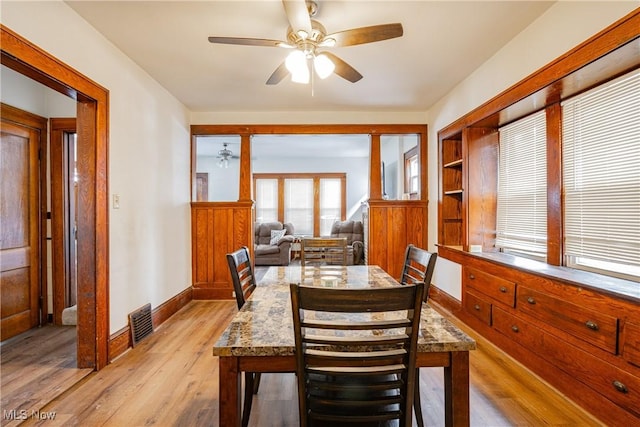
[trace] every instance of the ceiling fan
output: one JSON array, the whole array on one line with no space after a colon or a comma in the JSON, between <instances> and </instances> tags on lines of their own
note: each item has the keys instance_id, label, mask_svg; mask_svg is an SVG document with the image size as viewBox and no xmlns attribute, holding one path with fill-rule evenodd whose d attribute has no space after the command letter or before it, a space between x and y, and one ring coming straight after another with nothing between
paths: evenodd
<instances>
[{"instance_id":1,"label":"ceiling fan","mask_svg":"<svg viewBox=\"0 0 640 427\"><path fill-rule=\"evenodd\" d=\"M223 149L219 150L217 158L221 158L220 159L218 163L218 166L222 168L228 168L229 166L229 159L235 159L239 158L238 156L234 155L232 151L227 148L228 147L228 143L223 143Z\"/></svg>"},{"instance_id":2,"label":"ceiling fan","mask_svg":"<svg viewBox=\"0 0 640 427\"><path fill-rule=\"evenodd\" d=\"M300 0L283 0L283 5L290 25L287 31L286 41L256 38L224 37L208 37L210 43L287 48L293 50L286 59L273 73L266 82L267 85L276 85L290 73L294 82L301 83L308 83L311 75L310 69L315 71L318 76L323 79L334 73L350 82L355 83L363 77L357 70L334 54L325 50L332 47L342 47L381 41L403 36L402 24L396 23L377 25L346 30L328 34L321 23L311 18L317 13L317 1Z\"/></svg>"}]
</instances>

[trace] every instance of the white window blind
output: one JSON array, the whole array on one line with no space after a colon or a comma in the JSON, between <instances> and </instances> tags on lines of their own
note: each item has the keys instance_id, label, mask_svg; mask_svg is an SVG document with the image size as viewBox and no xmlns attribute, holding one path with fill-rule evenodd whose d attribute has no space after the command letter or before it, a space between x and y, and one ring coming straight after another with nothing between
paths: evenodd
<instances>
[{"instance_id":1,"label":"white window blind","mask_svg":"<svg viewBox=\"0 0 640 427\"><path fill-rule=\"evenodd\" d=\"M296 235L314 236L314 186L313 179L285 179L285 193L284 197L285 203L284 222L294 224Z\"/></svg>"},{"instance_id":2,"label":"white window blind","mask_svg":"<svg viewBox=\"0 0 640 427\"><path fill-rule=\"evenodd\" d=\"M278 179L256 179L256 221L260 223L278 221Z\"/></svg>"},{"instance_id":3,"label":"white window blind","mask_svg":"<svg viewBox=\"0 0 640 427\"><path fill-rule=\"evenodd\" d=\"M499 129L499 165L497 207L497 227L496 246L506 251L513 251L537 257L545 257L547 250L547 194L546 171L546 116L544 110Z\"/></svg>"},{"instance_id":4,"label":"white window blind","mask_svg":"<svg viewBox=\"0 0 640 427\"><path fill-rule=\"evenodd\" d=\"M333 223L341 219L341 213L342 201L341 180L339 179L326 178L320 180L320 236L329 236L330 234Z\"/></svg>"},{"instance_id":5,"label":"white window blind","mask_svg":"<svg viewBox=\"0 0 640 427\"><path fill-rule=\"evenodd\" d=\"M583 266L612 271L628 276L638 276L640 271L640 70L631 73L563 102L563 146L564 222L565 253L567 264L578 267Z\"/></svg>"}]
</instances>

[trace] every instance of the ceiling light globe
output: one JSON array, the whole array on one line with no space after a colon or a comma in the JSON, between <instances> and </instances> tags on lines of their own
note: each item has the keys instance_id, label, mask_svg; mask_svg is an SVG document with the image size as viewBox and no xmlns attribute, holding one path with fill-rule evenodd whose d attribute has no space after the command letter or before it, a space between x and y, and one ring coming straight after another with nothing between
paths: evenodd
<instances>
[{"instance_id":1,"label":"ceiling light globe","mask_svg":"<svg viewBox=\"0 0 640 427\"><path fill-rule=\"evenodd\" d=\"M292 76L292 81L297 83L301 83L305 84L309 82L309 71L305 54L299 50L295 50L289 54L285 62L285 66Z\"/></svg>"},{"instance_id":2,"label":"ceiling light globe","mask_svg":"<svg viewBox=\"0 0 640 427\"><path fill-rule=\"evenodd\" d=\"M331 75L335 71L335 66L333 62L324 54L319 54L321 55L316 56L314 60L314 68L317 74L321 79L325 79Z\"/></svg>"}]
</instances>

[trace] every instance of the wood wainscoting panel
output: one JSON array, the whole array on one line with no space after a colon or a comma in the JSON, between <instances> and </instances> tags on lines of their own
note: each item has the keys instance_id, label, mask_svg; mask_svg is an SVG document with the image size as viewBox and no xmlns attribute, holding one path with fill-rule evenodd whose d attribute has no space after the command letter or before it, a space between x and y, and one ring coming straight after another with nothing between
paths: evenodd
<instances>
[{"instance_id":1,"label":"wood wainscoting panel","mask_svg":"<svg viewBox=\"0 0 640 427\"><path fill-rule=\"evenodd\" d=\"M412 244L423 249L427 249L427 202L418 200L400 201L369 201L369 221L368 264L380 266L392 276L398 278L401 273L405 252L407 245Z\"/></svg>"},{"instance_id":2,"label":"wood wainscoting panel","mask_svg":"<svg viewBox=\"0 0 640 427\"><path fill-rule=\"evenodd\" d=\"M243 246L247 246L253 253L253 201L247 202L193 202L191 207L192 227L192 282L194 299L231 299L233 290L226 259L226 254L234 251Z\"/></svg>"}]
</instances>

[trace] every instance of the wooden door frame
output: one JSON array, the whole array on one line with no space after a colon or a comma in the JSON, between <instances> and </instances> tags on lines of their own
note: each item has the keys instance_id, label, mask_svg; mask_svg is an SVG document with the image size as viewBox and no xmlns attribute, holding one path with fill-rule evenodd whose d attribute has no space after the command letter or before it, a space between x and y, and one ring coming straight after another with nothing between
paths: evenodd
<instances>
[{"instance_id":1,"label":"wooden door frame","mask_svg":"<svg viewBox=\"0 0 640 427\"><path fill-rule=\"evenodd\" d=\"M68 246L69 231L67 227L68 220L67 197L65 189L68 185L68 178L66 174L68 167L66 161L68 148L64 139L66 133L76 133L76 122L75 118L50 118L50 164L51 212L51 235L53 316L53 324L62 325L62 312L67 305L65 297L69 274L68 268L70 264L70 255L67 250Z\"/></svg>"},{"instance_id":2,"label":"wooden door frame","mask_svg":"<svg viewBox=\"0 0 640 427\"><path fill-rule=\"evenodd\" d=\"M78 208L78 321L78 340L77 367L100 369L108 364L109 313L108 304L109 243L108 221L108 91L77 71L4 26L0 25L1 64L32 79L77 101L78 147L78 175L85 185L80 185Z\"/></svg>"}]
</instances>

